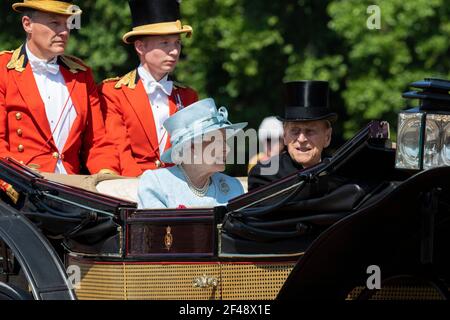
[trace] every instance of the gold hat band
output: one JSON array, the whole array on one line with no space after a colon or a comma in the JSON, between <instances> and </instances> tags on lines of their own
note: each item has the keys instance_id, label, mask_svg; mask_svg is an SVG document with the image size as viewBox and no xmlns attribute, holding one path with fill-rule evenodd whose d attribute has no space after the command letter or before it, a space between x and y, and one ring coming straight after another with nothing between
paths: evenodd
<instances>
[{"instance_id":1,"label":"gold hat band","mask_svg":"<svg viewBox=\"0 0 450 320\"><path fill-rule=\"evenodd\" d=\"M187 33L187 37L191 37L193 30L191 26L187 25L182 26L181 21L177 20L178 21L170 22L159 23L144 25L133 28L133 30L127 33L123 37L123 41L128 44L132 43L132 41L129 41L129 38L137 36L152 35L165 35L174 34Z\"/></svg>"},{"instance_id":2,"label":"gold hat band","mask_svg":"<svg viewBox=\"0 0 450 320\"><path fill-rule=\"evenodd\" d=\"M14 11L21 13L27 9L32 9L40 11L59 14L64 15L78 15L83 12L76 6L70 3L60 1L40 0L24 0L24 3L13 3L12 7Z\"/></svg>"}]
</instances>

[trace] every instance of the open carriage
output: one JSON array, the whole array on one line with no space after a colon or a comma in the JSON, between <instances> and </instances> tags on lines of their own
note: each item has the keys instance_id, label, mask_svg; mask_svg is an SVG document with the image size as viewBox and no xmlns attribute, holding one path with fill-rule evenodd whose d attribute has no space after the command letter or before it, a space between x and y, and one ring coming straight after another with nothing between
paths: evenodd
<instances>
[{"instance_id":1,"label":"open carriage","mask_svg":"<svg viewBox=\"0 0 450 320\"><path fill-rule=\"evenodd\" d=\"M398 145L394 147L389 138L389 124L381 121L371 122L338 150L332 157L315 166L233 199L225 206L215 208L138 210L135 202L52 181L10 159L0 159L0 178L9 183L22 195L15 205L4 196L0 206L0 297L15 299L27 298L44 299L173 299L373 299L381 298L444 299L449 297L450 265L450 172L449 161L450 133L449 82L428 79L412 85L422 90L404 94L408 98L419 98L422 108L400 114ZM371 265L381 270L381 287L374 291L367 287ZM427 144L433 134L438 136L436 144L440 158L429 164Z\"/></svg>"}]
</instances>

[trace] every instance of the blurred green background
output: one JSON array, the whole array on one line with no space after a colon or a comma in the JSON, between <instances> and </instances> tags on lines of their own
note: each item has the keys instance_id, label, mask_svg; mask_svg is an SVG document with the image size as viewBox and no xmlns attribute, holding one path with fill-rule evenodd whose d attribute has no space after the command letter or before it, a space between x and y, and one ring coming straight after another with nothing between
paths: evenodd
<instances>
[{"instance_id":1,"label":"blurred green background","mask_svg":"<svg viewBox=\"0 0 450 320\"><path fill-rule=\"evenodd\" d=\"M407 106L400 96L410 82L427 77L449 78L450 0L389 0L381 1L347 0L341 1L303 0L183 0L181 5L184 24L190 24L194 29L193 38L184 40L183 56L174 76L180 81L196 89L202 97L214 97L217 103L229 107L231 122L248 121L250 127L257 129L264 116L281 113L283 106L282 81L309 79L331 81L331 106L339 115L340 119L334 128L333 147L337 147L371 119L384 119L391 123L391 131L395 132L397 111ZM122 75L138 65L137 59L132 46L123 45L121 36L132 28L127 0L87 0L73 2L83 9L81 28L73 33L68 52L81 58L92 67L98 82L105 78ZM17 48L24 39L19 16L11 10L11 0L0 3L0 50ZM366 23L371 14L366 12L369 5L378 5L381 10L381 29L369 30ZM243 165L229 168L230 173L241 174L245 171Z\"/></svg>"}]
</instances>

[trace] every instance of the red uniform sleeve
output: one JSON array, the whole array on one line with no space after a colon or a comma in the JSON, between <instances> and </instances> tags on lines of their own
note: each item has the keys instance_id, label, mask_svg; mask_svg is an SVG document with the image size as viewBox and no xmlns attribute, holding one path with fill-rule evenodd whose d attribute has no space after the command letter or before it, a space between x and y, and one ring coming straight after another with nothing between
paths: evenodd
<instances>
[{"instance_id":1,"label":"red uniform sleeve","mask_svg":"<svg viewBox=\"0 0 450 320\"><path fill-rule=\"evenodd\" d=\"M99 97L96 85L93 79L92 73L89 69L86 79L88 94L88 101L89 105L88 110L88 114L86 127L83 139L83 146L82 159L86 165L91 174L97 173L101 170L112 170L120 174L120 168L118 154L112 139L106 134L104 122L101 110Z\"/></svg>"}]
</instances>

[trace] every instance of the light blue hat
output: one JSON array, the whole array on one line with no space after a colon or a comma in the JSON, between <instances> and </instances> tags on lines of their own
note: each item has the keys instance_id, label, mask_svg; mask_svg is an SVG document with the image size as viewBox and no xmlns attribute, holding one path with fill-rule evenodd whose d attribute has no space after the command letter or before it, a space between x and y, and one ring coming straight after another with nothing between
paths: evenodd
<instances>
[{"instance_id":1,"label":"light blue hat","mask_svg":"<svg viewBox=\"0 0 450 320\"><path fill-rule=\"evenodd\" d=\"M228 110L224 107L217 108L213 98L208 98L196 102L182 109L167 119L163 124L170 136L170 140L172 147L167 150L162 154L161 159L163 162L172 163L172 155L183 147L184 144L201 135L217 130L226 129L227 139L232 137L247 126L247 122L233 124L228 121Z\"/></svg>"}]
</instances>

